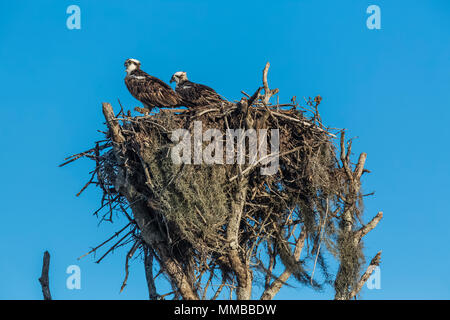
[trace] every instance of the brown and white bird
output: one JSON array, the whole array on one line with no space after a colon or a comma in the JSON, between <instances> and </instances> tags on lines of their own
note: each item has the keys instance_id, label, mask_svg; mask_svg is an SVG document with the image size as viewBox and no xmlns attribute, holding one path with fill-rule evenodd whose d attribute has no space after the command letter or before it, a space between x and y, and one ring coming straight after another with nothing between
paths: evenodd
<instances>
[{"instance_id":1,"label":"brown and white bird","mask_svg":"<svg viewBox=\"0 0 450 320\"><path fill-rule=\"evenodd\" d=\"M141 64L139 60L133 59L127 59L124 64L126 69L127 74L125 78L125 83L130 93L138 100L143 103L145 107L151 110L156 107L176 107L184 105L180 96L167 84L161 80L148 74L140 69Z\"/></svg>"},{"instance_id":2,"label":"brown and white bird","mask_svg":"<svg viewBox=\"0 0 450 320\"><path fill-rule=\"evenodd\" d=\"M194 83L188 80L186 72L178 71L171 78L170 82L176 82L176 87L175 91L186 103L191 104L195 106L203 106L220 103L225 101L216 91L209 87L205 85Z\"/></svg>"}]
</instances>

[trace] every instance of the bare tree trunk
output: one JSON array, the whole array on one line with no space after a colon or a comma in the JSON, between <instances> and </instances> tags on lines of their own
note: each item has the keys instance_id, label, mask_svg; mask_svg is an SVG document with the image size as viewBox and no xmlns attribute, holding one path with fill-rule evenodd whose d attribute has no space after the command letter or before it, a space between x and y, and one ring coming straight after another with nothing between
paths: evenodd
<instances>
[{"instance_id":1,"label":"bare tree trunk","mask_svg":"<svg viewBox=\"0 0 450 320\"><path fill-rule=\"evenodd\" d=\"M251 300L252 278L252 274L248 265L249 261L246 261L245 258L241 258L240 256L244 257L242 250L239 246L239 233L241 220L245 201L247 192L247 182L242 176L238 185L239 190L236 195L236 199L232 202L232 211L227 230L227 239L230 247L229 256L230 263L236 274L238 283L237 289L236 291L238 300Z\"/></svg>"},{"instance_id":2,"label":"bare tree trunk","mask_svg":"<svg viewBox=\"0 0 450 320\"><path fill-rule=\"evenodd\" d=\"M157 293L155 284L154 280L153 269L153 258L154 260L153 254L150 248L147 247L147 245L144 245L144 262L145 274L147 282L149 294L149 300L156 300L160 297Z\"/></svg>"},{"instance_id":3,"label":"bare tree trunk","mask_svg":"<svg viewBox=\"0 0 450 320\"><path fill-rule=\"evenodd\" d=\"M154 211L147 205L144 197L136 191L135 187L130 183L129 178L130 174L127 171L127 166L123 162L123 152L121 145L125 140L121 132L121 128L115 117L112 107L109 103L103 103L103 113L110 131L112 142L113 140L115 154L117 161L121 166L116 183L116 190L126 197L133 211L136 222L141 232L143 240L149 245L154 248L158 255L163 268L175 283L183 298L187 300L198 300L199 298L192 286L188 276L178 263L173 259L167 249L159 230L154 224L151 213Z\"/></svg>"},{"instance_id":4,"label":"bare tree trunk","mask_svg":"<svg viewBox=\"0 0 450 320\"><path fill-rule=\"evenodd\" d=\"M44 300L52 300L52 299L49 286L49 273L50 259L50 255L48 251L45 251L43 258L43 264L41 276L39 279L40 284L41 284Z\"/></svg>"},{"instance_id":5,"label":"bare tree trunk","mask_svg":"<svg viewBox=\"0 0 450 320\"><path fill-rule=\"evenodd\" d=\"M356 285L351 282L354 278L353 273L360 271L354 269L356 261L360 259L356 254L359 245L363 237L376 226L383 216L382 212L378 213L376 217L370 222L354 232L356 204L360 195L361 182L360 180L362 175L365 171L364 167L367 156L367 153L361 153L357 164L353 172L351 169L350 157L351 153L351 141L345 147L345 132L343 131L340 138L340 159L347 177L349 188L348 192L345 196L347 205L342 215L341 227L339 241L348 247L341 254L341 261L335 281L335 287L336 291L335 300L348 300L354 297L361 289L363 285L373 271L374 267L369 266L370 275L366 273ZM381 252L379 252L372 262L374 266L379 264Z\"/></svg>"}]
</instances>

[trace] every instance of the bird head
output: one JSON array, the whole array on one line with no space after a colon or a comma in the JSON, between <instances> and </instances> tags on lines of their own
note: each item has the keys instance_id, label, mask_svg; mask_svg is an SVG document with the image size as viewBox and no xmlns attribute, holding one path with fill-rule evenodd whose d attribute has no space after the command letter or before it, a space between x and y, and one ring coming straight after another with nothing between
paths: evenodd
<instances>
[{"instance_id":1,"label":"bird head","mask_svg":"<svg viewBox=\"0 0 450 320\"><path fill-rule=\"evenodd\" d=\"M124 64L126 71L128 74L133 71L137 69L139 69L141 64L139 60L135 59L127 59Z\"/></svg>"},{"instance_id":2,"label":"bird head","mask_svg":"<svg viewBox=\"0 0 450 320\"><path fill-rule=\"evenodd\" d=\"M188 80L187 75L187 73L182 71L179 71L174 74L173 75L170 81L170 83L175 82L178 84L183 81Z\"/></svg>"}]
</instances>

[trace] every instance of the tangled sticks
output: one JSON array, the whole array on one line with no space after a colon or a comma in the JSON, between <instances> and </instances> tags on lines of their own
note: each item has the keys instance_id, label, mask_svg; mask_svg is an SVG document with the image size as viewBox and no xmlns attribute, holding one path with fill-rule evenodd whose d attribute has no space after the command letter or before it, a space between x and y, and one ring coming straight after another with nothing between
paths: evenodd
<instances>
[{"instance_id":1,"label":"tangled sticks","mask_svg":"<svg viewBox=\"0 0 450 320\"><path fill-rule=\"evenodd\" d=\"M90 184L95 184L103 190L102 204L96 215L104 210L103 219L111 220L115 211L123 213L131 222L115 236L128 228L132 228L100 260L115 247L131 241L133 245L126 259L126 270L128 276L128 260L141 247L146 255L146 262L151 264L154 258L160 271L155 277L151 271L147 279L153 298L156 291L155 280L161 272L167 275L173 291L158 297L170 295L175 299L217 299L225 287L239 299L252 299L252 285L259 282L263 287L262 299L272 299L292 274L301 284L318 288L329 282L334 285L337 299L350 299L357 294L380 259L373 259L366 273L360 278L361 267L364 262L361 240L382 218L381 212L368 225L362 225L362 197L360 179L364 172L365 153L354 167L350 161L351 141L345 146L345 133L341 130L340 151L339 156L335 151L334 139L336 135L323 126L318 110L321 98L308 99L304 108L293 99L289 104L270 104L270 98L279 91L270 89L267 80L268 63L263 72L263 85L252 96L248 95L236 103L227 102L189 110L177 109L162 110L157 114L133 117L121 111L115 115L110 104L103 103L103 111L108 127L105 140L97 142L95 148L68 158L66 164L81 157L87 157L95 161L96 167L84 189ZM203 138L211 128L226 133L236 129L256 133L258 145L267 137L279 144L277 150L272 150L265 158L276 159L276 169L270 174L262 174L268 163L261 157L255 161L250 135L237 135L237 139L222 141L218 138L211 154L215 159L214 164L191 161L177 163L174 159L174 132L181 129L191 131L199 128ZM207 151L208 145L202 138L191 145L191 137L185 135L183 157L191 150ZM324 248L338 260L339 268L335 277L329 272L324 259ZM220 143L241 151L241 161L229 162L230 155L221 153ZM279 276L275 271L277 260L282 262L284 270ZM317 266L321 272L320 281L313 278ZM303 250L305 243L312 245ZM210 286L214 290L208 295Z\"/></svg>"}]
</instances>

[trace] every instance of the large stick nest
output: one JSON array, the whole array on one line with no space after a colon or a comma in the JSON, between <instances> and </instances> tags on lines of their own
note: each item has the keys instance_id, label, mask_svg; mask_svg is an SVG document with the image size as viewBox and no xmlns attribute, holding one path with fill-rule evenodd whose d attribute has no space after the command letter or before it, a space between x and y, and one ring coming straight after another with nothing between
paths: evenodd
<instances>
[{"instance_id":1,"label":"large stick nest","mask_svg":"<svg viewBox=\"0 0 450 320\"><path fill-rule=\"evenodd\" d=\"M305 101L305 106L301 106L293 99L290 103L273 105L267 102L275 90L267 90L265 95L260 94L261 87L253 96L249 96L236 103L226 102L201 108L185 110L161 109L159 113L133 116L122 111L116 115L124 140L120 145L123 155L119 163L114 151L110 133L106 132L106 139L96 144L95 148L68 160L71 161L81 156L88 156L96 161L96 168L92 175L97 177L97 181L89 180L103 189L102 207L107 209L110 219L114 210L120 210L126 213L129 204L124 196L116 188L117 174L124 165L131 174L127 179L145 201L149 209L148 213L157 225L161 236L175 259L188 270L202 271L220 269L224 275L231 275L231 269L226 256L230 245L227 241L228 222L238 194L245 185L246 190L239 230L239 251L242 259L252 261L259 271L266 275L272 272L264 267L260 259L261 247L272 259L281 261L300 282L319 287L310 277L304 266L308 259L295 260L291 248L298 238L294 230L299 225L312 247L306 254L318 263L328 280L325 262L318 247L321 242L336 256L343 250L356 250L350 245L343 249L338 239L339 213L348 210L349 200L343 200L349 193L349 183L336 155L334 141L336 130L330 130L323 126L317 109L321 101L320 96ZM220 130L224 136L227 129L268 129L268 142L270 138L270 129L279 129L279 169L274 175L262 175L260 171L262 164L250 165L247 157L244 164L174 164L171 157L171 151L175 144L170 138L174 130L184 128L193 132L194 121L201 121L203 132L212 128ZM357 259L349 264L355 269L348 272L355 282L363 257L359 251L344 256ZM359 219L361 203L361 194L353 203L352 214Z\"/></svg>"}]
</instances>

